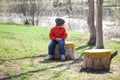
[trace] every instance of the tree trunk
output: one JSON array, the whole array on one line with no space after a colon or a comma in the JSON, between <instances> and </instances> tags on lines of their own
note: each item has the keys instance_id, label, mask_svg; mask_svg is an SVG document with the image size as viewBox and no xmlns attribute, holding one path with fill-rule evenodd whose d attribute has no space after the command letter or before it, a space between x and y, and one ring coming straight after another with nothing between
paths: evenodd
<instances>
[{"instance_id":1,"label":"tree trunk","mask_svg":"<svg viewBox=\"0 0 120 80\"><path fill-rule=\"evenodd\" d=\"M65 52L66 50L65 56L67 60L74 60L75 58L75 54L74 43L72 42L66 42L65 45ZM54 59L60 59L61 54L60 56L59 52L59 48L57 44L54 51Z\"/></svg>"},{"instance_id":2,"label":"tree trunk","mask_svg":"<svg viewBox=\"0 0 120 80\"><path fill-rule=\"evenodd\" d=\"M103 71L101 70L105 71L109 71L110 69L111 60L118 54L118 51L115 51L115 52L111 54L111 50L103 49L91 49L89 50L85 50L84 53L83 67L82 68L80 71L99 71L99 70Z\"/></svg>"},{"instance_id":3,"label":"tree trunk","mask_svg":"<svg viewBox=\"0 0 120 80\"><path fill-rule=\"evenodd\" d=\"M71 0L67 0L67 4L66 2L67 6L66 4L67 10L66 8L67 11L65 12L70 13L72 10L72 5Z\"/></svg>"},{"instance_id":4,"label":"tree trunk","mask_svg":"<svg viewBox=\"0 0 120 80\"><path fill-rule=\"evenodd\" d=\"M96 49L103 49L104 48L103 41L103 37L102 24L102 6L103 0L97 0L97 15L96 19L97 17L96 22Z\"/></svg>"},{"instance_id":5,"label":"tree trunk","mask_svg":"<svg viewBox=\"0 0 120 80\"><path fill-rule=\"evenodd\" d=\"M32 15L32 25L36 25L33 23L35 22L34 17L34 15Z\"/></svg>"},{"instance_id":6,"label":"tree trunk","mask_svg":"<svg viewBox=\"0 0 120 80\"><path fill-rule=\"evenodd\" d=\"M59 0L53 0L53 7L57 7L59 2Z\"/></svg>"},{"instance_id":7,"label":"tree trunk","mask_svg":"<svg viewBox=\"0 0 120 80\"><path fill-rule=\"evenodd\" d=\"M101 49L92 49L90 50L86 50L84 53L84 59L83 64L83 68L93 70L104 70L109 71L110 67L111 57L111 50Z\"/></svg>"},{"instance_id":8,"label":"tree trunk","mask_svg":"<svg viewBox=\"0 0 120 80\"><path fill-rule=\"evenodd\" d=\"M94 0L90 0L88 1L89 3L89 12L88 21L87 22L89 27L90 37L88 43L88 45L95 45L96 43L96 30L94 24Z\"/></svg>"}]
</instances>

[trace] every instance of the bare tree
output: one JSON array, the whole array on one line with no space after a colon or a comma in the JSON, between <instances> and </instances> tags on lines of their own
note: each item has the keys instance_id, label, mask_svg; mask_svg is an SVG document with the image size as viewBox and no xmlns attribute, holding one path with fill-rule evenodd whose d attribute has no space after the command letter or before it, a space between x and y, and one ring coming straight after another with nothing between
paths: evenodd
<instances>
[{"instance_id":1,"label":"bare tree","mask_svg":"<svg viewBox=\"0 0 120 80\"><path fill-rule=\"evenodd\" d=\"M45 13L47 10L48 5L45 5L49 3L44 3L47 1L42 0L14 0L14 4L15 3L13 7L14 11L13 10L14 13L23 14L23 20L25 24L38 25L40 16L46 15L45 14Z\"/></svg>"},{"instance_id":2,"label":"bare tree","mask_svg":"<svg viewBox=\"0 0 120 80\"><path fill-rule=\"evenodd\" d=\"M67 5L67 11L65 12L70 13L72 10L72 4L71 0L67 0L66 7Z\"/></svg>"},{"instance_id":3,"label":"bare tree","mask_svg":"<svg viewBox=\"0 0 120 80\"><path fill-rule=\"evenodd\" d=\"M59 0L53 0L53 7L57 7L59 3Z\"/></svg>"},{"instance_id":4,"label":"bare tree","mask_svg":"<svg viewBox=\"0 0 120 80\"><path fill-rule=\"evenodd\" d=\"M29 0L19 0L21 1L17 0L13 0L14 5L11 6L12 11L11 9L11 11L12 13L21 14L23 15L22 19L25 25L26 24L30 24L29 21L29 19L28 19L30 15L29 10L30 7L29 6L30 3Z\"/></svg>"},{"instance_id":5,"label":"bare tree","mask_svg":"<svg viewBox=\"0 0 120 80\"><path fill-rule=\"evenodd\" d=\"M118 0L115 0L115 4L116 8L114 8L114 16L119 25L120 25L120 4Z\"/></svg>"},{"instance_id":6,"label":"bare tree","mask_svg":"<svg viewBox=\"0 0 120 80\"><path fill-rule=\"evenodd\" d=\"M99 49L103 49L104 48L103 41L103 37L102 24L102 6L103 0L97 0L97 15L96 19L97 17L96 22L96 48Z\"/></svg>"},{"instance_id":7,"label":"bare tree","mask_svg":"<svg viewBox=\"0 0 120 80\"><path fill-rule=\"evenodd\" d=\"M87 22L89 27L90 37L88 43L88 45L95 45L96 43L96 30L94 24L94 0L88 0L89 6L89 11L88 18Z\"/></svg>"},{"instance_id":8,"label":"bare tree","mask_svg":"<svg viewBox=\"0 0 120 80\"><path fill-rule=\"evenodd\" d=\"M7 0L0 0L0 12L2 12L7 13L9 10L9 3L8 5ZM8 2L9 2L9 1L8 0Z\"/></svg>"},{"instance_id":9,"label":"bare tree","mask_svg":"<svg viewBox=\"0 0 120 80\"><path fill-rule=\"evenodd\" d=\"M2 6L3 8L2 0L0 0L0 12L2 12Z\"/></svg>"}]
</instances>

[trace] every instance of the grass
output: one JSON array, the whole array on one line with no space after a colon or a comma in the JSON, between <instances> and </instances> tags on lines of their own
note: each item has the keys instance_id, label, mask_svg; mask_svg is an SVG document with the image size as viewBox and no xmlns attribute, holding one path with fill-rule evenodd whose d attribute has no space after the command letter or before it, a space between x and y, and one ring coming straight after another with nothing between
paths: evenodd
<instances>
[{"instance_id":1,"label":"grass","mask_svg":"<svg viewBox=\"0 0 120 80\"><path fill-rule=\"evenodd\" d=\"M47 55L48 49L47 51L47 47L50 41L48 34L49 34L49 28L45 28L34 26L21 25L9 23L0 23L0 80L45 80L90 80L119 80L120 71L119 66L120 68L120 54L119 54L112 60L111 67L111 73L105 73L101 74L93 73L79 72L82 64L82 60L80 60L76 62L71 60L69 61L62 62L58 61L54 61L44 60L44 59ZM88 40L88 35L70 31L68 31L68 36L67 41L71 41L75 43L75 49L76 57L82 56L84 50L94 48L94 46L87 46L86 44ZM120 42L116 41L109 40L105 39L104 41L104 45L106 49L111 49L113 53L113 51L118 50L119 53L120 51Z\"/></svg>"},{"instance_id":2,"label":"grass","mask_svg":"<svg viewBox=\"0 0 120 80\"><path fill-rule=\"evenodd\" d=\"M117 1L113 0L109 1L111 0L107 0L103 2L103 6L107 7L111 7L120 6L120 3Z\"/></svg>"}]
</instances>

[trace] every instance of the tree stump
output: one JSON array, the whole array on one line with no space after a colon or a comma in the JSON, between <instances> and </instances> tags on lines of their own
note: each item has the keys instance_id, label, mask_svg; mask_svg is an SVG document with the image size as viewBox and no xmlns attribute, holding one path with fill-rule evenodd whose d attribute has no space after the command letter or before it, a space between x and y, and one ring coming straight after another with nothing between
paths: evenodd
<instances>
[{"instance_id":1,"label":"tree stump","mask_svg":"<svg viewBox=\"0 0 120 80\"><path fill-rule=\"evenodd\" d=\"M72 42L66 42L65 45L65 52L66 50L65 58L68 60L74 60L75 58L75 54L74 43ZM59 48L57 44L54 51L54 59L60 59Z\"/></svg>"},{"instance_id":2,"label":"tree stump","mask_svg":"<svg viewBox=\"0 0 120 80\"><path fill-rule=\"evenodd\" d=\"M109 71L110 67L111 59L111 50L103 49L90 49L92 50L88 50L84 51L84 57L83 64L83 68L93 70L104 70Z\"/></svg>"}]
</instances>

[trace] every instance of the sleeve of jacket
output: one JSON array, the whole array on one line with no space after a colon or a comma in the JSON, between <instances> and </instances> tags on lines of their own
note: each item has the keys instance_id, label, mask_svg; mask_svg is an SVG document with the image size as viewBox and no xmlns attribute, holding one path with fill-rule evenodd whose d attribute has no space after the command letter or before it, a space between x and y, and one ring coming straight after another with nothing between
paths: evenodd
<instances>
[{"instance_id":1,"label":"sleeve of jacket","mask_svg":"<svg viewBox=\"0 0 120 80\"><path fill-rule=\"evenodd\" d=\"M53 27L50 31L49 36L51 40L56 40L56 38L53 33Z\"/></svg>"},{"instance_id":2,"label":"sleeve of jacket","mask_svg":"<svg viewBox=\"0 0 120 80\"><path fill-rule=\"evenodd\" d=\"M67 37L67 33L65 29L64 28L64 32L62 38L64 41Z\"/></svg>"}]
</instances>

